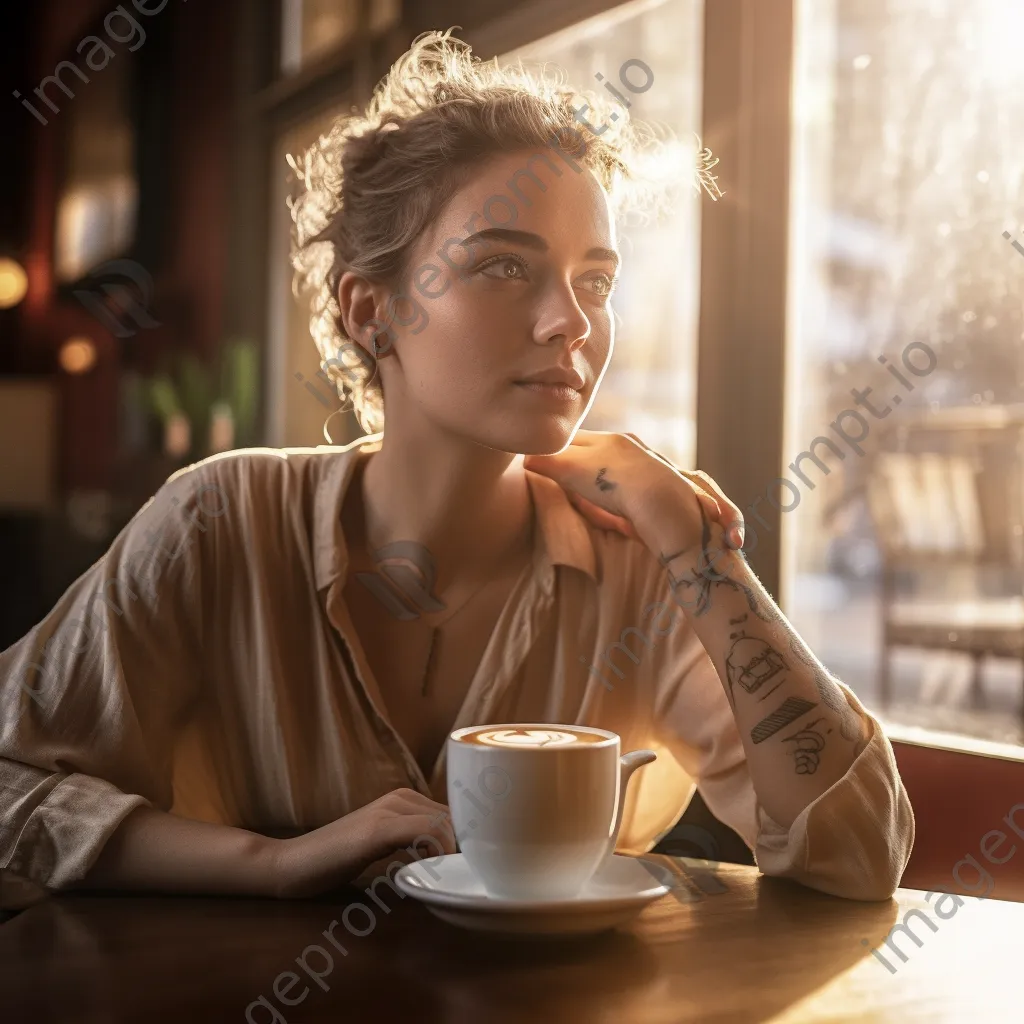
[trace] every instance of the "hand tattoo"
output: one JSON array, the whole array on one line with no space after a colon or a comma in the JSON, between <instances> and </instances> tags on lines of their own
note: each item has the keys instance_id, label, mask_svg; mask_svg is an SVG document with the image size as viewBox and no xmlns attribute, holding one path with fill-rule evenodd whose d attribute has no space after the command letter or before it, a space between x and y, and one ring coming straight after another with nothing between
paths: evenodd
<instances>
[{"instance_id":1,"label":"hand tattoo","mask_svg":"<svg viewBox=\"0 0 1024 1024\"><path fill-rule=\"evenodd\" d=\"M762 742L790 724L811 709L818 705L801 697L789 697L774 712L763 719L750 731L751 739L756 744Z\"/></svg>"},{"instance_id":2,"label":"hand tattoo","mask_svg":"<svg viewBox=\"0 0 1024 1024\"><path fill-rule=\"evenodd\" d=\"M798 774L815 774L820 762L820 752L825 748L825 737L815 728L824 718L819 718L805 726L792 736L784 738L784 742L792 742L796 744L792 751L795 757L796 770ZM827 729L826 733L831 733L832 729Z\"/></svg>"},{"instance_id":3,"label":"hand tattoo","mask_svg":"<svg viewBox=\"0 0 1024 1024\"><path fill-rule=\"evenodd\" d=\"M615 489L617 485L609 480L605 479L606 468L602 468L598 472L595 479L595 485L602 491L609 491Z\"/></svg>"}]
</instances>

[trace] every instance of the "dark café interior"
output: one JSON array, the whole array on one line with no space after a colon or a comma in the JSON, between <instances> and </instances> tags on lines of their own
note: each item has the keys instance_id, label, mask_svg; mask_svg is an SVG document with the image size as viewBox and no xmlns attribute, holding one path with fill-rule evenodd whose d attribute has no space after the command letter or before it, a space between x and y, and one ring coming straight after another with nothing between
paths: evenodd
<instances>
[{"instance_id":1,"label":"dark caf\u00e9 interior","mask_svg":"<svg viewBox=\"0 0 1024 1024\"><path fill-rule=\"evenodd\" d=\"M1024 690L1024 5L1015 0L34 0L5 10L0 111L0 955L0 1018L4 1023L216 1021L667 1022L1007 1022L1024 1020L1019 980L1024 904Z\"/></svg>"}]
</instances>

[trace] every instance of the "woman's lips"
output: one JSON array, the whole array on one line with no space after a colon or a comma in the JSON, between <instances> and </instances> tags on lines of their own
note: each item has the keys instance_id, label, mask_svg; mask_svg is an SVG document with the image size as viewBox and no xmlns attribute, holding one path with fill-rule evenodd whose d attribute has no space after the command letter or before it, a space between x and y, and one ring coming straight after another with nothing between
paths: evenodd
<instances>
[{"instance_id":1,"label":"woman's lips","mask_svg":"<svg viewBox=\"0 0 1024 1024\"><path fill-rule=\"evenodd\" d=\"M552 400L562 402L573 402L582 398L582 393L565 384L554 384L535 382L515 382L519 387Z\"/></svg>"}]
</instances>

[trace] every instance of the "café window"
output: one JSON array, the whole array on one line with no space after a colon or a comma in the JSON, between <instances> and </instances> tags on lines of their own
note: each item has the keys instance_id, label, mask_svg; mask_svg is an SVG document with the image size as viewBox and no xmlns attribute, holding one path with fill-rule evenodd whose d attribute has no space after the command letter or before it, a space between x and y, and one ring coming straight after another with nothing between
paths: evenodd
<instances>
[{"instance_id":1,"label":"caf\u00e9 window","mask_svg":"<svg viewBox=\"0 0 1024 1024\"><path fill-rule=\"evenodd\" d=\"M782 479L771 496L783 507L785 604L790 619L823 661L889 723L1012 743L1021 743L1024 708L1024 344L1021 297L1024 261L1020 250L1024 162L1018 131L1024 123L1024 6L995 0L804 0L798 3L794 79L786 445Z\"/></svg>"},{"instance_id":2,"label":"caf\u00e9 window","mask_svg":"<svg viewBox=\"0 0 1024 1024\"><path fill-rule=\"evenodd\" d=\"M621 276L611 301L616 314L616 349L597 398L583 426L592 430L630 430L678 464L690 467L695 457L696 343L699 291L699 242L701 198L689 184L696 161L695 133L699 135L701 110L703 3L699 0L641 1L616 8L501 57L503 63L520 58L527 67L548 63L564 70L567 82L578 89L601 91L603 82L614 84L631 102L630 116L669 129L654 164L643 168L653 181L675 179L657 207L629 215L619 227L619 246L623 256ZM651 69L651 87L631 96L619 80L635 71L628 63L639 58Z\"/></svg>"}]
</instances>

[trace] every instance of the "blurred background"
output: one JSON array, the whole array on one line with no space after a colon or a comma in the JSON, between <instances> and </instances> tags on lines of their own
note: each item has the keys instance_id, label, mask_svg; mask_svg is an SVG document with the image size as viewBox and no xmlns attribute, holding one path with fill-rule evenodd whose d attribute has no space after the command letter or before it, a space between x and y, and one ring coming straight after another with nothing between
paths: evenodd
<instances>
[{"instance_id":1,"label":"blurred background","mask_svg":"<svg viewBox=\"0 0 1024 1024\"><path fill-rule=\"evenodd\" d=\"M719 201L688 187L686 167L658 216L630 217L622 228L625 272L614 302L620 325L614 361L586 427L633 431L673 460L710 471L759 526L751 562L813 648L880 716L907 735L1019 744L1024 740L1024 195L1024 60L1024 6L1017 0L574 0L505 4L485 0L136 0L37 0L5 14L0 302L0 650L28 631L173 471L216 452L239 447L324 445L324 420L340 403L318 376L306 305L291 294L288 197L294 187L286 160L369 93L418 32L457 25L481 57L556 64L579 89L615 83L637 118L664 126L678 141L665 159L690 151L696 134L718 159ZM870 428L854 450L831 425L849 408ZM628 60L643 60L654 76L646 92L627 91ZM356 421L343 414L328 425L335 445L359 436ZM871 412L852 393L871 389Z\"/></svg>"}]
</instances>

